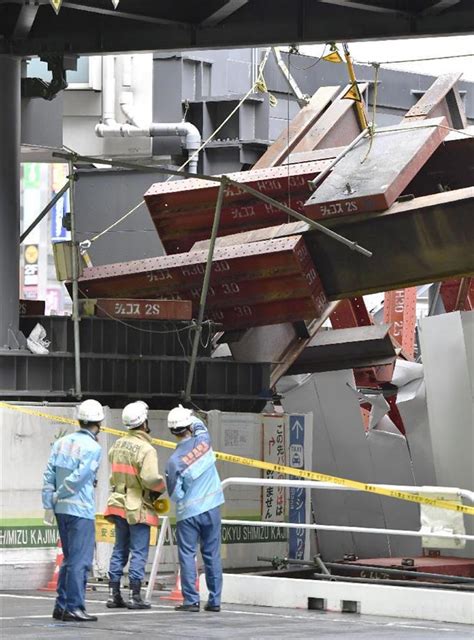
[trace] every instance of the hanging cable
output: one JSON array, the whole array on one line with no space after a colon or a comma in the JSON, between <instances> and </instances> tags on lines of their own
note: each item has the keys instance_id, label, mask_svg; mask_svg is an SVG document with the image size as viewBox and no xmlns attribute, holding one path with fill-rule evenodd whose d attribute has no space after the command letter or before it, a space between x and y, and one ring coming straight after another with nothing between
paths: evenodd
<instances>
[{"instance_id":1,"label":"hanging cable","mask_svg":"<svg viewBox=\"0 0 474 640\"><path fill-rule=\"evenodd\" d=\"M375 61L375 63L380 65L397 64L434 61L453 59L461 58L474 57L474 53L470 53L466 54L462 54L443 56L427 57L423 58L400 60L372 61L364 61L354 60L355 64L368 65L373 65Z\"/></svg>"},{"instance_id":2,"label":"hanging cable","mask_svg":"<svg viewBox=\"0 0 474 640\"><path fill-rule=\"evenodd\" d=\"M376 121L376 111L378 91L378 79L380 67L379 63L373 63L374 71L374 80L373 101L373 105L372 122L368 125L369 139L369 144L368 149L366 154L360 163L363 164L367 159L372 149L373 141L375 135Z\"/></svg>"}]
</instances>

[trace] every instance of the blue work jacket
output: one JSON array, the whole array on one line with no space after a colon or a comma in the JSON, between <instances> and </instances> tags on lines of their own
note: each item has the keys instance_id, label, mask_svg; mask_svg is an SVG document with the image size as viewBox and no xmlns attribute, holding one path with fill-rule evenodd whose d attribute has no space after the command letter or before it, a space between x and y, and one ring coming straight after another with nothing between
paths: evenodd
<instances>
[{"instance_id":1,"label":"blue work jacket","mask_svg":"<svg viewBox=\"0 0 474 640\"><path fill-rule=\"evenodd\" d=\"M166 480L169 497L176 503L176 516L177 522L200 514L210 510L224 503L224 498L220 479L216 467L216 458L211 446L209 432L201 420L195 419L192 425L192 436L179 442L175 450L168 460L166 468Z\"/></svg>"},{"instance_id":2,"label":"blue work jacket","mask_svg":"<svg viewBox=\"0 0 474 640\"><path fill-rule=\"evenodd\" d=\"M80 429L79 431L61 438L54 443L43 478L42 500L44 509L53 509L56 514L66 514L94 520L96 511L94 489L97 471L101 460L102 450L94 435L86 429Z\"/></svg>"}]
</instances>

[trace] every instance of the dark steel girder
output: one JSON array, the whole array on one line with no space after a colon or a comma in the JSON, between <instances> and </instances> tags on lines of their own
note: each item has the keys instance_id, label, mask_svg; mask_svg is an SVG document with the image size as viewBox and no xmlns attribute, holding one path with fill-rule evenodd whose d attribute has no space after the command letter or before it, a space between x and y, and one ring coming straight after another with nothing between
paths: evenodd
<instances>
[{"instance_id":1,"label":"dark steel girder","mask_svg":"<svg viewBox=\"0 0 474 640\"><path fill-rule=\"evenodd\" d=\"M30 33L25 37L16 36L10 26L17 16L19 2L9 0L0 2L0 52L18 55L43 55L66 52L85 54L132 51L179 50L197 48L260 46L292 42L307 43L369 39L387 39L404 37L472 33L474 29L474 13L471 0L443 3L430 0L412 0L405 2L390 0L360 0L356 2L330 3L311 0L249 0L245 3L236 1L203 0L199 3L140 0L133 2L133 15L128 15L122 6L115 12L98 0L65 2L57 17L49 4L41 0L35 21Z\"/></svg>"},{"instance_id":2,"label":"dark steel girder","mask_svg":"<svg viewBox=\"0 0 474 640\"><path fill-rule=\"evenodd\" d=\"M383 213L359 214L326 222L326 226L349 238L363 243L374 254L370 260L353 252L315 231L305 233L304 238L322 282L328 298L334 300L432 282L454 277L474 275L474 186L463 189L417 198L405 203L397 203Z\"/></svg>"}]
</instances>

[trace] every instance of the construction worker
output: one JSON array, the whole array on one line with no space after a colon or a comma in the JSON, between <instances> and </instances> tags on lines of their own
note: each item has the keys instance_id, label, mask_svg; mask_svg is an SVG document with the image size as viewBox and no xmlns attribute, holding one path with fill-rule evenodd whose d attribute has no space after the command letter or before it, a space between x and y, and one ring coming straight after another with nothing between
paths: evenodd
<instances>
[{"instance_id":1,"label":"construction worker","mask_svg":"<svg viewBox=\"0 0 474 640\"><path fill-rule=\"evenodd\" d=\"M122 411L122 421L129 433L115 442L109 452L112 473L110 479L112 491L108 503L105 516L115 524L115 542L109 566L109 599L105 605L109 608L148 609L152 606L141 599L141 588L148 556L150 540L150 526L158 526L158 516L152 503L165 491L164 479L159 473L157 453L151 442L150 431L148 424L148 405L140 400L127 405ZM130 557L129 576L129 598L127 602L123 600L120 589L120 584L124 568Z\"/></svg>"},{"instance_id":2,"label":"construction worker","mask_svg":"<svg viewBox=\"0 0 474 640\"><path fill-rule=\"evenodd\" d=\"M88 573L92 566L95 542L95 502L94 489L102 451L97 439L104 416L103 406L97 400L87 399L78 406L77 416L80 427L78 431L61 438L54 443L43 478L42 500L45 511L45 521L52 524L55 515L59 532L64 558L60 569L53 618L66 621L96 621L98 617L87 614L85 607L85 589Z\"/></svg>"},{"instance_id":3,"label":"construction worker","mask_svg":"<svg viewBox=\"0 0 474 640\"><path fill-rule=\"evenodd\" d=\"M220 505L224 503L224 498L208 431L204 423L193 415L192 411L179 405L168 413L168 427L178 441L177 447L168 460L166 468L166 479L169 496L176 503L177 543L181 574L181 584L184 601L182 605L174 608L179 611L198 612L200 608L199 592L196 588L196 558L198 542L200 541L201 554L204 562L206 582L209 592L208 603L204 606L205 611L220 612L222 584L222 567L220 554L221 536Z\"/></svg>"}]
</instances>

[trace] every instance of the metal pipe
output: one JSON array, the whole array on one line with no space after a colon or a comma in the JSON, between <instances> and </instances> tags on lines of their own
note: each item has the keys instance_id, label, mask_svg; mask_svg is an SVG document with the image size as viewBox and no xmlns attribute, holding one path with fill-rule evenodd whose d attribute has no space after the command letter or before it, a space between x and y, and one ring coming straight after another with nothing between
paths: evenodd
<instances>
[{"instance_id":1,"label":"metal pipe","mask_svg":"<svg viewBox=\"0 0 474 640\"><path fill-rule=\"evenodd\" d=\"M350 151L369 133L369 129L365 128L360 134L331 161L324 170L313 179L310 183L314 190L330 172L335 165Z\"/></svg>"},{"instance_id":2,"label":"metal pipe","mask_svg":"<svg viewBox=\"0 0 474 640\"><path fill-rule=\"evenodd\" d=\"M99 163L122 168L143 171L152 171L158 174L176 176L182 178L196 178L217 183L221 183L221 177L197 173L195 174L182 170L171 169L155 165L122 161L112 159L81 155L75 155L74 153L59 151L52 153L52 156L68 160L72 157L75 163L95 164Z\"/></svg>"},{"instance_id":3,"label":"metal pipe","mask_svg":"<svg viewBox=\"0 0 474 640\"><path fill-rule=\"evenodd\" d=\"M334 575L329 576L321 574L313 574L313 579L343 582L352 582L383 585L394 586L402 586L407 587L439 589L462 591L473 591L472 587L460 585L445 584L441 584L429 582L411 582L404 580L396 580L374 579L367 578L334 576Z\"/></svg>"},{"instance_id":4,"label":"metal pipe","mask_svg":"<svg viewBox=\"0 0 474 640\"><path fill-rule=\"evenodd\" d=\"M69 200L70 204L71 247L72 253L72 317L74 329L74 354L75 376L75 395L79 400L82 396L81 377L80 348L80 339L79 324L80 320L79 311L78 282L79 273L78 254L78 246L76 242L75 212L74 209L74 187L75 177L73 160L69 159L69 173L68 178L69 182L70 196Z\"/></svg>"},{"instance_id":5,"label":"metal pipe","mask_svg":"<svg viewBox=\"0 0 474 640\"><path fill-rule=\"evenodd\" d=\"M380 571L388 575L409 576L413 578L440 579L469 584L474 584L474 578L444 574L439 574L390 568L374 565L366 565L330 562L327 562L322 565L327 569L322 572L331 575L326 567L345 570L356 571L360 570L367 571ZM315 565L321 568L321 559L316 555L312 561L308 561L284 557L280 558L276 557L272 558L258 555L257 560L262 561L269 562L276 566L276 564L296 565L301 566Z\"/></svg>"},{"instance_id":6,"label":"metal pipe","mask_svg":"<svg viewBox=\"0 0 474 640\"><path fill-rule=\"evenodd\" d=\"M222 177L217 197L215 212L209 248L199 306L199 310L196 331L194 338L191 358L187 381L184 398L185 402L189 402L191 398L191 391L199 343L202 331L202 327L212 267L212 263L215 243L219 226L222 206L227 179Z\"/></svg>"},{"instance_id":7,"label":"metal pipe","mask_svg":"<svg viewBox=\"0 0 474 640\"><path fill-rule=\"evenodd\" d=\"M285 212L289 215L308 224L311 227L327 235L333 239L343 244L367 257L372 257L372 252L362 247L356 242L351 241L330 229L295 211L289 207L254 189L245 184L237 182L226 177L228 183L249 193L263 201Z\"/></svg>"},{"instance_id":8,"label":"metal pipe","mask_svg":"<svg viewBox=\"0 0 474 640\"><path fill-rule=\"evenodd\" d=\"M223 491L231 484L253 486L279 486L301 488L320 489L342 491L362 491L362 489L344 486L329 482L306 480L287 480L255 478L233 477L225 478L221 483ZM392 489L398 491L410 493L437 494L448 489L456 492L458 496L466 499L474 503L474 492L464 489L449 487L417 486L381 484L373 484L374 487L385 489Z\"/></svg>"},{"instance_id":9,"label":"metal pipe","mask_svg":"<svg viewBox=\"0 0 474 640\"><path fill-rule=\"evenodd\" d=\"M70 186L68 181L61 189L50 201L37 217L25 231L21 234L20 239L20 244L24 241L31 232L41 221L69 188Z\"/></svg>"},{"instance_id":10,"label":"metal pipe","mask_svg":"<svg viewBox=\"0 0 474 640\"><path fill-rule=\"evenodd\" d=\"M201 146L201 135L198 129L193 124L188 122L170 123L153 123L144 127L140 127L130 124L123 124L109 121L96 125L95 132L98 137L145 137L168 136L183 136L185 139L185 147L191 157ZM197 169L197 159L193 159L190 163L190 173L196 173Z\"/></svg>"},{"instance_id":11,"label":"metal pipe","mask_svg":"<svg viewBox=\"0 0 474 640\"><path fill-rule=\"evenodd\" d=\"M434 532L388 529L347 526L297 523L290 523L265 521L235 520L226 519L221 522L225 524L262 527L276 527L292 529L312 529L328 531L335 531L352 532L373 534L394 535L410 537L427 537L427 536L446 539L467 540L474 540L474 535L458 534L439 532Z\"/></svg>"},{"instance_id":12,"label":"metal pipe","mask_svg":"<svg viewBox=\"0 0 474 640\"><path fill-rule=\"evenodd\" d=\"M415 578L439 579L469 584L474 584L474 578L462 576L446 575L427 572L411 571L392 568L388 568L376 566L328 562L325 565L330 568L341 569L353 571L361 570L368 571L378 571L386 573L388 575L409 576ZM289 562L294 563L290 559Z\"/></svg>"}]
</instances>

